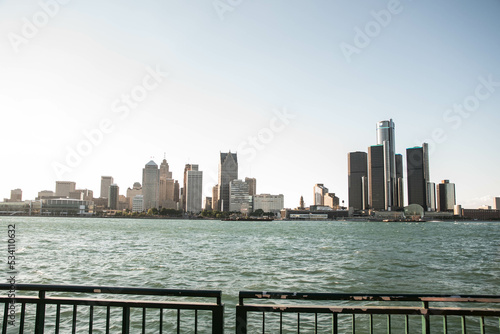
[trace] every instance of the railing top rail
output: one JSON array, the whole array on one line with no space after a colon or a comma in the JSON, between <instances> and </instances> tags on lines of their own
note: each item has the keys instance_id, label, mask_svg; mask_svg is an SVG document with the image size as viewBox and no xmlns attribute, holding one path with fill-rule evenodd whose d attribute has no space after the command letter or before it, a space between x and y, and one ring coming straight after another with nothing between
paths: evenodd
<instances>
[{"instance_id":1,"label":"railing top rail","mask_svg":"<svg viewBox=\"0 0 500 334\"><path fill-rule=\"evenodd\" d=\"M427 302L468 302L491 303L500 303L500 295L467 295L423 294L356 294L334 293L305 293L283 292L249 291L239 291L239 304L244 306L244 299L267 299L310 300L339 300L362 301L404 301Z\"/></svg>"},{"instance_id":2,"label":"railing top rail","mask_svg":"<svg viewBox=\"0 0 500 334\"><path fill-rule=\"evenodd\" d=\"M146 288L124 287L94 286L66 285L54 285L32 284L15 284L15 291L57 292L70 292L96 294L119 294L142 295L172 296L175 297L190 297L213 298L217 298L217 305L222 305L222 292L219 290L193 290L171 289ZM0 284L0 290L9 290L13 288L13 286L9 284Z\"/></svg>"}]
</instances>

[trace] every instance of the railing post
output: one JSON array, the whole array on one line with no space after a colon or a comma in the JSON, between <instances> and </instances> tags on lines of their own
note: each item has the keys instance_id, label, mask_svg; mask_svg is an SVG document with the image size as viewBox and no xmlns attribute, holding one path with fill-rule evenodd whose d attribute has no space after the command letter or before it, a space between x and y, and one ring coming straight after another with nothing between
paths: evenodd
<instances>
[{"instance_id":1,"label":"railing post","mask_svg":"<svg viewBox=\"0 0 500 334\"><path fill-rule=\"evenodd\" d=\"M243 306L241 305L237 305L236 308L236 334L247 334L247 313Z\"/></svg>"},{"instance_id":2,"label":"railing post","mask_svg":"<svg viewBox=\"0 0 500 334\"><path fill-rule=\"evenodd\" d=\"M430 334L430 324L429 313L428 306L429 308L429 303L428 301L424 301L423 303L422 316L422 334Z\"/></svg>"},{"instance_id":3,"label":"railing post","mask_svg":"<svg viewBox=\"0 0 500 334\"><path fill-rule=\"evenodd\" d=\"M215 334L223 334L224 332L224 305L218 305L212 312L212 333Z\"/></svg>"},{"instance_id":4,"label":"railing post","mask_svg":"<svg viewBox=\"0 0 500 334\"><path fill-rule=\"evenodd\" d=\"M43 334L44 332L45 310L45 291L41 290L40 292L39 290L39 298L36 309L35 330L35 334Z\"/></svg>"},{"instance_id":5,"label":"railing post","mask_svg":"<svg viewBox=\"0 0 500 334\"><path fill-rule=\"evenodd\" d=\"M122 328L122 334L129 334L130 326L130 307L123 307L123 311Z\"/></svg>"}]
</instances>

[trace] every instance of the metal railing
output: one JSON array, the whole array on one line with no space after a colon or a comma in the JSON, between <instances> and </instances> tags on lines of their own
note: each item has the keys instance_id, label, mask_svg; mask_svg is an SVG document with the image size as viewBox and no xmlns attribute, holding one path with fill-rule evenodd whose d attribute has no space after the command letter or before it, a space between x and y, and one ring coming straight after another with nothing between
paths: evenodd
<instances>
[{"instance_id":1,"label":"metal railing","mask_svg":"<svg viewBox=\"0 0 500 334\"><path fill-rule=\"evenodd\" d=\"M500 303L500 296L473 295L469 296L425 295L341 294L309 293L254 292L239 292L239 303L236 310L236 334L257 333L274 333L293 332L316 333L321 332L340 333L382 333L432 333L467 333L467 329L474 327L474 333L500 333L500 308L494 308L496 303ZM270 300L261 304L244 304L247 299ZM479 308L470 308L471 303L478 303ZM279 304L272 300L281 300Z\"/></svg>"},{"instance_id":2,"label":"metal railing","mask_svg":"<svg viewBox=\"0 0 500 334\"><path fill-rule=\"evenodd\" d=\"M199 327L203 327L204 334L210 327L213 334L224 333L224 306L221 300L221 291L157 289L90 286L71 286L49 285L18 284L14 286L15 296L0 296L0 303L4 304L2 328L2 334L8 333L9 326L17 328L19 333L30 333L43 334L46 329L51 333L67 332L70 327L72 333L92 333L94 330L107 333L119 331L124 334L149 332L162 333L168 322L169 331L180 333L182 325L190 326L189 333L198 333ZM135 299L130 300L116 299L107 299L117 295L133 295ZM196 300L216 297L215 303L199 302L186 302L186 300ZM0 284L0 290L12 291L12 286L8 284ZM174 297L183 301L175 302L155 299L164 299L164 297ZM190 313L188 320L182 322L182 315L185 311ZM75 297L82 294L91 295L92 299ZM168 321L164 320L168 311L174 319ZM200 318L207 320L207 324L199 325ZM160 297L151 297L147 300L143 300L144 296L162 296ZM151 309L153 314L147 314ZM122 321L117 321L117 317Z\"/></svg>"}]
</instances>

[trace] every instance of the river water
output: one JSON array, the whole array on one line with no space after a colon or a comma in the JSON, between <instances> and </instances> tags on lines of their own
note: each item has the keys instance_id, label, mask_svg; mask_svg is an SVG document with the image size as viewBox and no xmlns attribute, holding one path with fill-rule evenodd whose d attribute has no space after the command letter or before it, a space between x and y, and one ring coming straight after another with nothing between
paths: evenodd
<instances>
[{"instance_id":1,"label":"river water","mask_svg":"<svg viewBox=\"0 0 500 334\"><path fill-rule=\"evenodd\" d=\"M7 224L16 224L16 247L17 283L92 285L183 289L222 290L226 311L226 332L233 333L235 307L239 290L349 293L500 294L500 222L419 222L411 223L389 222L311 221L239 222L196 220L116 219L82 218L1 217L2 241L7 246Z\"/></svg>"}]
</instances>

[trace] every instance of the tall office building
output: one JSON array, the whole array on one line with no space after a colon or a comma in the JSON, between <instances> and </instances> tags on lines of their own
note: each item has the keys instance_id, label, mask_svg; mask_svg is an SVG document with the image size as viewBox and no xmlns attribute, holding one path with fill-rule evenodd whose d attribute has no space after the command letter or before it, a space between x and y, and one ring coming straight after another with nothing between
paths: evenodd
<instances>
[{"instance_id":1,"label":"tall office building","mask_svg":"<svg viewBox=\"0 0 500 334\"><path fill-rule=\"evenodd\" d=\"M205 199L203 205L203 210L207 211L211 211L212 209L212 197L205 197Z\"/></svg>"},{"instance_id":2,"label":"tall office building","mask_svg":"<svg viewBox=\"0 0 500 334\"><path fill-rule=\"evenodd\" d=\"M101 185L100 194L100 198L108 198L109 190L110 185L114 183L113 178L114 177L108 176L102 176L101 179Z\"/></svg>"},{"instance_id":3,"label":"tall office building","mask_svg":"<svg viewBox=\"0 0 500 334\"><path fill-rule=\"evenodd\" d=\"M376 210L385 210L387 206L386 205L385 180L384 163L384 145L375 145L368 148L368 171L369 193L368 199L369 203L369 207Z\"/></svg>"},{"instance_id":4,"label":"tall office building","mask_svg":"<svg viewBox=\"0 0 500 334\"><path fill-rule=\"evenodd\" d=\"M114 210L118 210L119 196L119 188L117 184L114 184L110 185L108 193L108 205L109 209Z\"/></svg>"},{"instance_id":5,"label":"tall office building","mask_svg":"<svg viewBox=\"0 0 500 334\"><path fill-rule=\"evenodd\" d=\"M159 208L159 178L160 174L159 172L158 165L152 160L147 163L143 169L142 192L144 205L143 206L146 211L152 208Z\"/></svg>"},{"instance_id":6,"label":"tall office building","mask_svg":"<svg viewBox=\"0 0 500 334\"><path fill-rule=\"evenodd\" d=\"M252 196L256 195L256 180L255 178L251 178L247 177L246 176L245 181L249 186L249 194Z\"/></svg>"},{"instance_id":7,"label":"tall office building","mask_svg":"<svg viewBox=\"0 0 500 334\"><path fill-rule=\"evenodd\" d=\"M314 189L313 187L314 193L314 205L319 206L323 206L324 204L324 198L328 192L328 188L325 187L324 184L315 184Z\"/></svg>"},{"instance_id":8,"label":"tall office building","mask_svg":"<svg viewBox=\"0 0 500 334\"><path fill-rule=\"evenodd\" d=\"M436 211L436 190L435 183L431 182L427 182L427 192L426 196L427 204L427 211Z\"/></svg>"},{"instance_id":9,"label":"tall office building","mask_svg":"<svg viewBox=\"0 0 500 334\"><path fill-rule=\"evenodd\" d=\"M133 208L133 201L134 197L138 195L142 195L142 188L141 183L137 182L135 182L132 188L129 187L126 192L126 197L128 201L128 207L131 211Z\"/></svg>"},{"instance_id":10,"label":"tall office building","mask_svg":"<svg viewBox=\"0 0 500 334\"><path fill-rule=\"evenodd\" d=\"M395 155L396 167L396 190L393 205L395 209L400 209L404 208L404 191L403 168L403 157L400 153Z\"/></svg>"},{"instance_id":11,"label":"tall office building","mask_svg":"<svg viewBox=\"0 0 500 334\"><path fill-rule=\"evenodd\" d=\"M212 188L212 208L210 208L214 211L216 211L218 210L218 206L219 198L218 199L219 193L219 187L220 186L216 185Z\"/></svg>"},{"instance_id":12,"label":"tall office building","mask_svg":"<svg viewBox=\"0 0 500 334\"><path fill-rule=\"evenodd\" d=\"M500 197L496 197L495 196L494 201L493 209L498 210L500 210Z\"/></svg>"},{"instance_id":13,"label":"tall office building","mask_svg":"<svg viewBox=\"0 0 500 334\"><path fill-rule=\"evenodd\" d=\"M56 181L56 190L55 195L60 198L68 198L71 192L74 192L76 187L76 183L75 182L67 181Z\"/></svg>"},{"instance_id":14,"label":"tall office building","mask_svg":"<svg viewBox=\"0 0 500 334\"><path fill-rule=\"evenodd\" d=\"M160 165L160 173L159 196L159 206L163 208L170 209L176 209L177 206L174 200L175 186L175 182L172 178L172 173L169 169L169 166L165 158Z\"/></svg>"},{"instance_id":15,"label":"tall office building","mask_svg":"<svg viewBox=\"0 0 500 334\"><path fill-rule=\"evenodd\" d=\"M331 208L335 210L337 210L339 209L340 201L338 197L334 195L336 194L334 193L328 193L324 196L323 205Z\"/></svg>"},{"instance_id":16,"label":"tall office building","mask_svg":"<svg viewBox=\"0 0 500 334\"><path fill-rule=\"evenodd\" d=\"M442 212L443 211L453 211L456 201L455 184L448 181L450 180L444 180L438 185L437 190L437 210Z\"/></svg>"},{"instance_id":17,"label":"tall office building","mask_svg":"<svg viewBox=\"0 0 500 334\"><path fill-rule=\"evenodd\" d=\"M186 176L185 181L184 195L185 201L184 203L186 212L192 213L196 214L202 211L202 194L203 176L203 172L199 170L198 165L185 165L190 167L185 173Z\"/></svg>"},{"instance_id":18,"label":"tall office building","mask_svg":"<svg viewBox=\"0 0 500 334\"><path fill-rule=\"evenodd\" d=\"M241 180L231 180L229 187L230 194L229 195L229 212L239 212L247 214L251 213L253 210L253 201L252 196L249 195L249 188L247 183Z\"/></svg>"},{"instance_id":19,"label":"tall office building","mask_svg":"<svg viewBox=\"0 0 500 334\"><path fill-rule=\"evenodd\" d=\"M408 195L408 204L420 204L426 212L428 209L427 193L431 190L428 189L429 175L429 166L428 147L426 143L425 143L420 147L407 148L407 173Z\"/></svg>"},{"instance_id":20,"label":"tall office building","mask_svg":"<svg viewBox=\"0 0 500 334\"><path fill-rule=\"evenodd\" d=\"M364 210L368 209L368 185L367 152L352 152L348 154L348 190L349 206L355 210Z\"/></svg>"},{"instance_id":21,"label":"tall office building","mask_svg":"<svg viewBox=\"0 0 500 334\"><path fill-rule=\"evenodd\" d=\"M20 189L13 189L15 190L11 190L10 202L22 202L22 190Z\"/></svg>"},{"instance_id":22,"label":"tall office building","mask_svg":"<svg viewBox=\"0 0 500 334\"><path fill-rule=\"evenodd\" d=\"M225 212L230 211L229 207L230 199L230 189L229 185L231 181L238 179L238 167L237 154L229 152L230 153L220 153L220 158L218 179L219 191L219 203L218 207L220 211L224 211Z\"/></svg>"}]
</instances>

